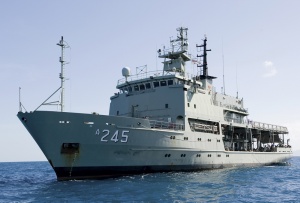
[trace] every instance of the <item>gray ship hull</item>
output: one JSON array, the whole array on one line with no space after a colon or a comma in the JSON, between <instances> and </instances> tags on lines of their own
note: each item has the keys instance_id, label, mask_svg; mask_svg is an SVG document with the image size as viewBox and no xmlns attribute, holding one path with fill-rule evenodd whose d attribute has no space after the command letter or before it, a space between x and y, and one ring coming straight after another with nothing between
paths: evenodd
<instances>
[{"instance_id":1,"label":"gray ship hull","mask_svg":"<svg viewBox=\"0 0 300 203\"><path fill-rule=\"evenodd\" d=\"M43 152L56 173L58 180L96 178L104 178L116 176L144 173L178 171L191 171L231 167L267 165L283 162L292 157L292 152L290 148L278 148L273 152L233 151L226 151L223 144L222 135L210 133L192 132L172 128L166 129L158 129L151 127L149 120L140 118L73 113L42 111L36 111L29 113L18 112L18 117L27 129Z\"/></svg>"}]
</instances>

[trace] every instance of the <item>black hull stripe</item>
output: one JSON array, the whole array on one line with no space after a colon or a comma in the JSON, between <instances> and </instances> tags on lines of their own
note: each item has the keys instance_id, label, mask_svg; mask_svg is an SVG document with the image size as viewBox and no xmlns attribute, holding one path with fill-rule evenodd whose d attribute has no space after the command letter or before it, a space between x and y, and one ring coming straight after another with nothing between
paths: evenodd
<instances>
[{"instance_id":1,"label":"black hull stripe","mask_svg":"<svg viewBox=\"0 0 300 203\"><path fill-rule=\"evenodd\" d=\"M197 171L215 169L227 168L237 166L230 164L223 165L208 164L206 165L180 165L174 166L176 165L158 166L132 166L98 167L54 167L58 180L84 179L102 179L122 176L140 174L150 173L163 172L170 172L174 171L178 172L180 171L184 172L193 171ZM244 165L239 165L239 167L258 166L264 164L242 164Z\"/></svg>"}]
</instances>

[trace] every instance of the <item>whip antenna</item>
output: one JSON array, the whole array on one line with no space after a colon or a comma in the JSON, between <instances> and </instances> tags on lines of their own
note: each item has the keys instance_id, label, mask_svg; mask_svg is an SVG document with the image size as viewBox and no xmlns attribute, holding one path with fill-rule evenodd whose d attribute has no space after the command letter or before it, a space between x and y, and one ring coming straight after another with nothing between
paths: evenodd
<instances>
[{"instance_id":1,"label":"whip antenna","mask_svg":"<svg viewBox=\"0 0 300 203\"><path fill-rule=\"evenodd\" d=\"M223 94L225 95L226 94L225 91L225 76L224 73L225 75L224 70L224 58L223 45L223 41L222 43L222 54L223 68Z\"/></svg>"},{"instance_id":2,"label":"whip antenna","mask_svg":"<svg viewBox=\"0 0 300 203\"><path fill-rule=\"evenodd\" d=\"M237 64L236 66L236 82L237 94L236 98L238 98L238 80L237 77L238 79L237 74Z\"/></svg>"}]
</instances>

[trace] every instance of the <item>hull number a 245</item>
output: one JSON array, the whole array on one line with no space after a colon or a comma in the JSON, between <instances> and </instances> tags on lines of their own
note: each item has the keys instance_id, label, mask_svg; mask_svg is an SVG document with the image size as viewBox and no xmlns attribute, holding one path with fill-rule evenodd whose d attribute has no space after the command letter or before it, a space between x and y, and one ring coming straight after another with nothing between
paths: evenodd
<instances>
[{"instance_id":1,"label":"hull number a 245","mask_svg":"<svg viewBox=\"0 0 300 203\"><path fill-rule=\"evenodd\" d=\"M98 135L102 134L101 135L101 141L104 142L108 142L109 140L113 142L119 142L126 143L128 141L129 131L127 130L122 130L119 134L119 130L114 131L116 132L111 133L110 130L106 129L105 128L102 132L98 129L97 129L95 134Z\"/></svg>"}]
</instances>

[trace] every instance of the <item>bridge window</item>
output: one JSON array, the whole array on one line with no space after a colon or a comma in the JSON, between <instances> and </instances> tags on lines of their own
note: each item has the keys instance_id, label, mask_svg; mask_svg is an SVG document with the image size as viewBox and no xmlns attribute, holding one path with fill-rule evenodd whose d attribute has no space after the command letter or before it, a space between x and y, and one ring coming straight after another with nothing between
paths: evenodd
<instances>
[{"instance_id":1,"label":"bridge window","mask_svg":"<svg viewBox=\"0 0 300 203\"><path fill-rule=\"evenodd\" d=\"M146 83L146 85L145 83L146 89L151 89L151 84L150 83Z\"/></svg>"},{"instance_id":2,"label":"bridge window","mask_svg":"<svg viewBox=\"0 0 300 203\"><path fill-rule=\"evenodd\" d=\"M137 85L134 86L134 91L139 91L139 86Z\"/></svg>"},{"instance_id":3,"label":"bridge window","mask_svg":"<svg viewBox=\"0 0 300 203\"><path fill-rule=\"evenodd\" d=\"M140 85L140 90L145 90L145 85L143 84Z\"/></svg>"},{"instance_id":4,"label":"bridge window","mask_svg":"<svg viewBox=\"0 0 300 203\"><path fill-rule=\"evenodd\" d=\"M154 88L159 87L159 82L155 81L157 82L153 82Z\"/></svg>"},{"instance_id":5,"label":"bridge window","mask_svg":"<svg viewBox=\"0 0 300 203\"><path fill-rule=\"evenodd\" d=\"M170 85L168 86L173 85L173 80L168 80L168 85Z\"/></svg>"},{"instance_id":6,"label":"bridge window","mask_svg":"<svg viewBox=\"0 0 300 203\"><path fill-rule=\"evenodd\" d=\"M132 92L132 87L130 85L128 88L128 92Z\"/></svg>"},{"instance_id":7,"label":"bridge window","mask_svg":"<svg viewBox=\"0 0 300 203\"><path fill-rule=\"evenodd\" d=\"M167 85L166 81L160 81L160 86L166 86Z\"/></svg>"}]
</instances>

